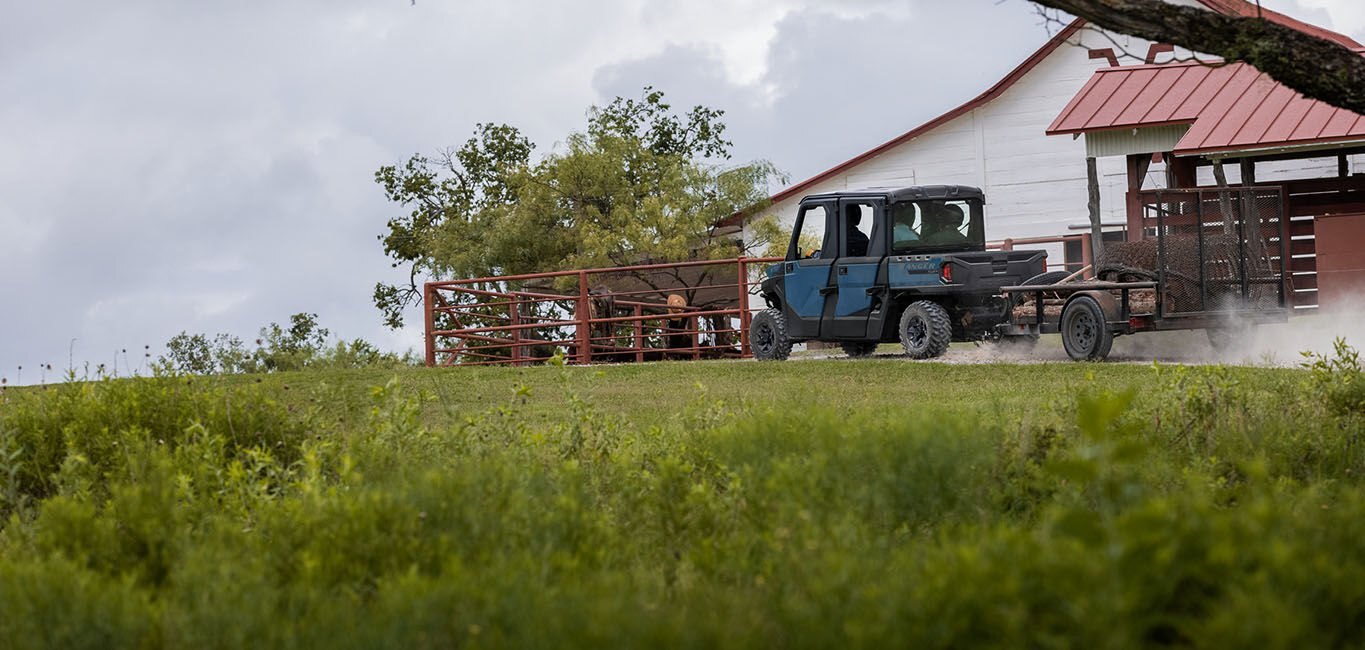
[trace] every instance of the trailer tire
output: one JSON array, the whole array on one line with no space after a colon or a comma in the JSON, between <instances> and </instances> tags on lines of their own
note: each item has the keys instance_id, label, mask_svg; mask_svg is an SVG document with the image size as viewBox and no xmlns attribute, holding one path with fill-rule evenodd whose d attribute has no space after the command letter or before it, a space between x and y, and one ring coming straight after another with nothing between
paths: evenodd
<instances>
[{"instance_id":1,"label":"trailer tire","mask_svg":"<svg viewBox=\"0 0 1365 650\"><path fill-rule=\"evenodd\" d=\"M754 316L749 326L749 344L755 358L761 361L782 361L789 357L793 343L788 335L785 317L780 310L773 309L765 309Z\"/></svg>"},{"instance_id":2,"label":"trailer tire","mask_svg":"<svg viewBox=\"0 0 1365 650\"><path fill-rule=\"evenodd\" d=\"M1064 308L1060 320L1060 328L1064 346L1071 359L1078 361L1101 361L1108 357L1113 341L1113 333L1109 330L1104 312L1094 298L1082 295L1069 302Z\"/></svg>"},{"instance_id":3,"label":"trailer tire","mask_svg":"<svg viewBox=\"0 0 1365 650\"><path fill-rule=\"evenodd\" d=\"M945 353L951 341L952 329L948 314L944 308L933 301L923 300L909 304L901 314L899 326L900 340L907 356L916 359L926 359L938 357Z\"/></svg>"},{"instance_id":4,"label":"trailer tire","mask_svg":"<svg viewBox=\"0 0 1365 650\"><path fill-rule=\"evenodd\" d=\"M875 351L878 346L878 342L874 341L843 341L840 345L846 355L852 358L861 358L871 356Z\"/></svg>"}]
</instances>

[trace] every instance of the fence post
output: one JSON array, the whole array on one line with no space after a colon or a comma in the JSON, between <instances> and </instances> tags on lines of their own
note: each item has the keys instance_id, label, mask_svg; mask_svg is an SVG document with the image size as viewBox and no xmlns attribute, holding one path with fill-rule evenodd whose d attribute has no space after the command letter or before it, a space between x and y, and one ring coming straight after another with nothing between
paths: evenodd
<instances>
[{"instance_id":1,"label":"fence post","mask_svg":"<svg viewBox=\"0 0 1365 650\"><path fill-rule=\"evenodd\" d=\"M1092 233L1082 233L1080 241L1081 245L1081 265L1083 269L1088 267L1092 270L1088 273L1091 277L1095 276L1096 269L1094 265L1094 242Z\"/></svg>"},{"instance_id":2,"label":"fence post","mask_svg":"<svg viewBox=\"0 0 1365 650\"><path fill-rule=\"evenodd\" d=\"M634 308L634 313L635 319L633 323L633 346L635 349L636 362L644 362L644 334L643 311L643 306L637 304Z\"/></svg>"},{"instance_id":3,"label":"fence post","mask_svg":"<svg viewBox=\"0 0 1365 650\"><path fill-rule=\"evenodd\" d=\"M692 316L688 318L689 329L691 330L692 352L692 359L697 360L701 359L700 338L700 319L696 316Z\"/></svg>"},{"instance_id":4,"label":"fence post","mask_svg":"<svg viewBox=\"0 0 1365 650\"><path fill-rule=\"evenodd\" d=\"M521 329L515 327L521 325L520 312L520 307L522 298L514 293L510 293L512 300L508 301L509 315L509 324L515 328L511 330L512 345L511 352L512 365L515 367L521 365L522 355L522 333Z\"/></svg>"},{"instance_id":5,"label":"fence post","mask_svg":"<svg viewBox=\"0 0 1365 650\"><path fill-rule=\"evenodd\" d=\"M579 293L577 315L577 329L576 333L578 344L577 362L584 365L591 364L591 334L590 330L591 308L586 271L579 271Z\"/></svg>"},{"instance_id":6,"label":"fence post","mask_svg":"<svg viewBox=\"0 0 1365 650\"><path fill-rule=\"evenodd\" d=\"M736 260L737 265L738 305L737 319L740 356L745 357L749 355L747 331L747 323L749 311L748 298L748 289L747 264L745 258L741 257Z\"/></svg>"},{"instance_id":7,"label":"fence post","mask_svg":"<svg viewBox=\"0 0 1365 650\"><path fill-rule=\"evenodd\" d=\"M424 296L425 344L426 367L435 367L435 362L434 317L434 290L430 282L424 284Z\"/></svg>"}]
</instances>

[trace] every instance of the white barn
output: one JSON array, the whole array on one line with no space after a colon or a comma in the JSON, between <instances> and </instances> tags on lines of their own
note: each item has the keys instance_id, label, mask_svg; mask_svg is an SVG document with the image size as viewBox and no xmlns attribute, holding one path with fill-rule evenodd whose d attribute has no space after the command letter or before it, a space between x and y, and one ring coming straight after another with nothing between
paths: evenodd
<instances>
[{"instance_id":1,"label":"white barn","mask_svg":"<svg viewBox=\"0 0 1365 650\"><path fill-rule=\"evenodd\" d=\"M1126 52L1140 56L1153 51L1151 42L1124 35L1104 34L1079 19L1064 28L996 84L972 100L877 147L772 195L773 204L762 215L776 214L786 229L794 221L798 202L807 194L882 186L953 184L976 186L985 190L987 235L990 240L1075 234L1080 227L1088 226L1086 142L1079 138L1045 136L1045 130L1098 69L1112 64L1108 58L1091 54L1118 44ZM1127 171L1123 157L1098 157L1101 221L1107 224L1124 224ZM1299 178L1336 173L1335 163L1297 162L1269 166L1258 173L1261 180L1273 180L1279 173ZM1173 0L1179 3L1228 14L1254 16L1259 8L1243 0ZM1265 9L1262 17L1356 48L1361 46L1349 38ZM1050 262L1062 262L1061 246L1051 246ZM746 222L745 241L753 241ZM1147 173L1157 175L1159 164ZM1305 167L1323 165L1322 171Z\"/></svg>"}]
</instances>

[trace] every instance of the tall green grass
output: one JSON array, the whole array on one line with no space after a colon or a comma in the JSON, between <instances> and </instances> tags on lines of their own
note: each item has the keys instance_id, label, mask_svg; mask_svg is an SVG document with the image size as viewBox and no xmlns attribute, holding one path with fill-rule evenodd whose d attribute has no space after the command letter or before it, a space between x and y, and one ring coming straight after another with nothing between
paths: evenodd
<instances>
[{"instance_id":1,"label":"tall green grass","mask_svg":"<svg viewBox=\"0 0 1365 650\"><path fill-rule=\"evenodd\" d=\"M499 376L501 397L476 408L420 373L371 385L363 404L326 399L337 387L305 389L306 375L265 383L176 378L73 383L0 395L0 647L889 647L1143 647L1159 645L1309 647L1365 643L1365 452L1359 439L1365 414L1351 397L1361 373L1344 349L1308 371L1251 372L1215 367L1119 369L1114 382L1098 367L1067 392L1015 403L906 401L874 396L852 405L805 404L759 391L723 398L702 388L662 415L601 398L637 391L636 369L607 370L594 379L573 368ZM886 373L920 373L919 385L936 385L933 365L901 365ZM743 373L782 372L772 366L741 364Z\"/></svg>"}]
</instances>

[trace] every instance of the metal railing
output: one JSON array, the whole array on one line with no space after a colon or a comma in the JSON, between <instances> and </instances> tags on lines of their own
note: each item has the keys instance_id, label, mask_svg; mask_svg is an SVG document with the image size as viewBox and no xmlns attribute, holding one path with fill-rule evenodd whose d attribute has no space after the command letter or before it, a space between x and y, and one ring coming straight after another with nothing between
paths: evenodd
<instances>
[{"instance_id":1,"label":"metal railing","mask_svg":"<svg viewBox=\"0 0 1365 650\"><path fill-rule=\"evenodd\" d=\"M1018 238L1008 238L998 241L987 242L986 246L988 250L997 250L1010 251L1020 247L1060 244L1064 246L1069 243L1079 243L1081 250L1081 260L1077 262L1049 262L1046 270L1057 270L1076 271L1089 267L1093 268L1094 259L1091 233L1087 232L1053 236L1028 237Z\"/></svg>"},{"instance_id":2,"label":"metal railing","mask_svg":"<svg viewBox=\"0 0 1365 650\"><path fill-rule=\"evenodd\" d=\"M573 364L647 361L669 359L734 358L751 356L747 346L750 292L763 265L779 258L741 258L491 277L425 283L424 292L426 365L520 365L541 363L558 356Z\"/></svg>"}]
</instances>

